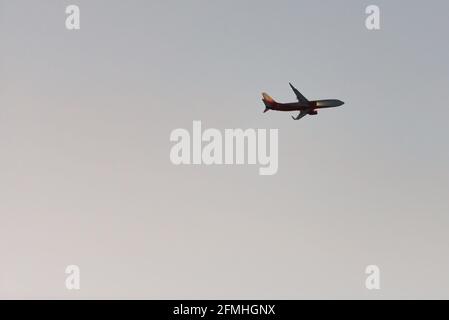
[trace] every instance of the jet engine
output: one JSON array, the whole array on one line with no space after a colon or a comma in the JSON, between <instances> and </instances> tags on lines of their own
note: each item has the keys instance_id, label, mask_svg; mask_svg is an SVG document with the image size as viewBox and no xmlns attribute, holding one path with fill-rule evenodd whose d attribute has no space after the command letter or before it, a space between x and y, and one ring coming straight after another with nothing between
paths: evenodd
<instances>
[{"instance_id":1,"label":"jet engine","mask_svg":"<svg viewBox=\"0 0 449 320\"><path fill-rule=\"evenodd\" d=\"M316 115L319 113L315 110L311 111L307 114L312 115Z\"/></svg>"}]
</instances>

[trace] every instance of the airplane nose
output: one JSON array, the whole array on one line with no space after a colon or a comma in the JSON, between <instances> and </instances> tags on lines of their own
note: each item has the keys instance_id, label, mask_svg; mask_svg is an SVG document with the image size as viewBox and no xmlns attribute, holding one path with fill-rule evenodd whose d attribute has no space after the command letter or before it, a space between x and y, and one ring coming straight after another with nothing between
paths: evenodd
<instances>
[{"instance_id":1,"label":"airplane nose","mask_svg":"<svg viewBox=\"0 0 449 320\"><path fill-rule=\"evenodd\" d=\"M343 101L339 100L339 106L341 106L345 104Z\"/></svg>"}]
</instances>

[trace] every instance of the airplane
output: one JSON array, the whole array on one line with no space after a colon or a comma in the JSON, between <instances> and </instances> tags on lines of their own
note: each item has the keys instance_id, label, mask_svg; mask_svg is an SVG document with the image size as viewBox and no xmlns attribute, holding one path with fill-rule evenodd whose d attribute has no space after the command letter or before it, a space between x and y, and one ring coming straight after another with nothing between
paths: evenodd
<instances>
[{"instance_id":1,"label":"airplane","mask_svg":"<svg viewBox=\"0 0 449 320\"><path fill-rule=\"evenodd\" d=\"M270 110L281 111L300 111L297 117L291 117L295 120L298 120L302 118L307 115L314 115L318 114L317 109L338 107L343 105L345 103L343 101L335 99L319 100L310 101L305 98L291 83L289 83L290 87L294 92L297 98L298 102L288 103L278 103L266 93L262 93L263 98L262 101L264 102L266 109L265 107L264 113Z\"/></svg>"}]
</instances>

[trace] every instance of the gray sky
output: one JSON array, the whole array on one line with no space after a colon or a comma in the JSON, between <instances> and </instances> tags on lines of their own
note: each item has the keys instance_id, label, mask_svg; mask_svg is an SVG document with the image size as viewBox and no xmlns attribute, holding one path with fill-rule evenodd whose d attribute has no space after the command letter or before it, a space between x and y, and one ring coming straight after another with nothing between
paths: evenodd
<instances>
[{"instance_id":1,"label":"gray sky","mask_svg":"<svg viewBox=\"0 0 449 320\"><path fill-rule=\"evenodd\" d=\"M447 40L449 2L445 1L298 1L43 1L0 0L0 251L0 298L448 298L449 188L448 110L449 48ZM201 120L204 128L279 128L279 170L276 176L259 176L256 166L173 166L169 158L171 130L192 127L192 120ZM289 113L263 112L260 92L265 91L282 102L295 100L287 82L291 81L309 99L337 98L347 102L342 108L321 111L319 115L292 122ZM81 266L81 291L66 291L64 268L71 263ZM81 31L65 30L65 7L71 3L81 6ZM368 31L365 27L365 7L376 3L381 8L381 31ZM366 265L375 264L381 268L381 290L373 292L364 287Z\"/></svg>"}]
</instances>

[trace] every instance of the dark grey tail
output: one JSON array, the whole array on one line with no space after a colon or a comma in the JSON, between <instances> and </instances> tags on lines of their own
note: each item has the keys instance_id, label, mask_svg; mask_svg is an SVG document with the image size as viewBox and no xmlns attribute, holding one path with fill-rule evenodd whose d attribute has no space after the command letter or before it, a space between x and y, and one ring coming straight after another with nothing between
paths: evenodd
<instances>
[{"instance_id":1,"label":"dark grey tail","mask_svg":"<svg viewBox=\"0 0 449 320\"><path fill-rule=\"evenodd\" d=\"M277 104L274 100L274 99L270 97L267 93L262 93L263 98L262 101L263 101L266 108L265 107L264 113L268 111Z\"/></svg>"},{"instance_id":2,"label":"dark grey tail","mask_svg":"<svg viewBox=\"0 0 449 320\"><path fill-rule=\"evenodd\" d=\"M270 102L264 99L261 101L263 101L266 108L265 107L264 113L265 113L271 109Z\"/></svg>"}]
</instances>

